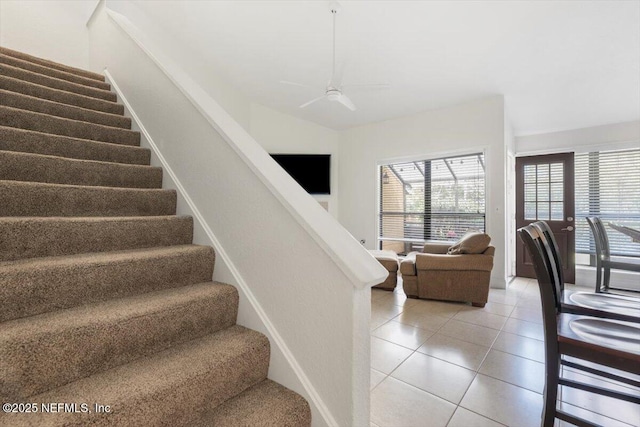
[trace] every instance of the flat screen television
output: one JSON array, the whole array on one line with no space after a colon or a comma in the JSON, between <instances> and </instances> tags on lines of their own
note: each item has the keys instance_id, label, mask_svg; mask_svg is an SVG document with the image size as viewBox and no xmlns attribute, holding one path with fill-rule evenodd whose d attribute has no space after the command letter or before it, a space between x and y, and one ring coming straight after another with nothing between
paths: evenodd
<instances>
[{"instance_id":1,"label":"flat screen television","mask_svg":"<svg viewBox=\"0 0 640 427\"><path fill-rule=\"evenodd\" d=\"M271 157L295 180L310 194L330 194L330 163L331 155L327 154L271 154Z\"/></svg>"}]
</instances>

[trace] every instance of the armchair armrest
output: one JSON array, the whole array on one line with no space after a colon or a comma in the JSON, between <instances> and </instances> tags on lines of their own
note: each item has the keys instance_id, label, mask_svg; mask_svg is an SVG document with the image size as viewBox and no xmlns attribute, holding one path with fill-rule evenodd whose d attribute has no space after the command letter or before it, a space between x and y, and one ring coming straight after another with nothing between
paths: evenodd
<instances>
[{"instance_id":1,"label":"armchair armrest","mask_svg":"<svg viewBox=\"0 0 640 427\"><path fill-rule=\"evenodd\" d=\"M416 265L416 256L417 252L411 252L400 262L400 271L403 276L417 276Z\"/></svg>"},{"instance_id":2,"label":"armchair armrest","mask_svg":"<svg viewBox=\"0 0 640 427\"><path fill-rule=\"evenodd\" d=\"M481 271L491 271L493 266L493 256L486 254L468 254L458 255L436 254L421 253L416 255L416 260L415 265L417 270L447 270L468 271L472 270Z\"/></svg>"}]
</instances>

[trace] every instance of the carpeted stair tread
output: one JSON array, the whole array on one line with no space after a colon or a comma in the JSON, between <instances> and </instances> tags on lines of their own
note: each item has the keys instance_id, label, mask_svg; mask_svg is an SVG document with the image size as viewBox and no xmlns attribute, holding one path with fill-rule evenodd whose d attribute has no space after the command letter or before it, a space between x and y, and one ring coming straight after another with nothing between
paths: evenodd
<instances>
[{"instance_id":1,"label":"carpeted stair tread","mask_svg":"<svg viewBox=\"0 0 640 427\"><path fill-rule=\"evenodd\" d=\"M131 129L131 119L121 115L106 113L74 106L14 92L0 89L0 104L9 107L31 111L64 118L118 128L127 129Z\"/></svg>"},{"instance_id":2,"label":"carpeted stair tread","mask_svg":"<svg viewBox=\"0 0 640 427\"><path fill-rule=\"evenodd\" d=\"M309 406L305 399L298 394L266 378L261 382L253 386L204 415L193 427L226 426L242 426L247 427L251 426L274 427L302 427L311 425L311 414Z\"/></svg>"},{"instance_id":3,"label":"carpeted stair tread","mask_svg":"<svg viewBox=\"0 0 640 427\"><path fill-rule=\"evenodd\" d=\"M140 132L129 130L64 118L54 116L0 105L0 126L12 127L78 138L125 145L140 146Z\"/></svg>"},{"instance_id":4,"label":"carpeted stair tread","mask_svg":"<svg viewBox=\"0 0 640 427\"><path fill-rule=\"evenodd\" d=\"M108 143L83 139L75 138L16 128L0 126L0 150L48 155L68 158L128 164L150 165L150 150L146 148Z\"/></svg>"},{"instance_id":5,"label":"carpeted stair tread","mask_svg":"<svg viewBox=\"0 0 640 427\"><path fill-rule=\"evenodd\" d=\"M219 283L207 282L106 301L6 322L0 324L0 370L2 377L0 384L0 400L4 402L25 399L30 396L156 353L175 345L201 337L229 327L235 324L237 314L238 294L234 287Z\"/></svg>"},{"instance_id":6,"label":"carpeted stair tread","mask_svg":"<svg viewBox=\"0 0 640 427\"><path fill-rule=\"evenodd\" d=\"M115 93L105 90L71 82L37 73L0 63L0 74L6 76L26 81L53 88L83 95L112 102L117 102L117 97Z\"/></svg>"},{"instance_id":7,"label":"carpeted stair tread","mask_svg":"<svg viewBox=\"0 0 640 427\"><path fill-rule=\"evenodd\" d=\"M28 402L96 402L111 406L111 412L106 414L88 413L84 414L66 413L7 414L0 417L0 425L10 425L16 427L27 425L49 426L54 425L77 426L148 426L191 425L206 408L217 406L263 380L267 375L269 356L269 342L262 334L236 325L197 340L187 342L153 355L74 382L38 395L30 396Z\"/></svg>"},{"instance_id":8,"label":"carpeted stair tread","mask_svg":"<svg viewBox=\"0 0 640 427\"><path fill-rule=\"evenodd\" d=\"M163 247L51 257L37 258L0 262L0 278L3 284L0 288L0 321L6 321L86 304L203 282L210 281L212 277L215 254L211 247L196 245L180 245Z\"/></svg>"},{"instance_id":9,"label":"carpeted stair tread","mask_svg":"<svg viewBox=\"0 0 640 427\"><path fill-rule=\"evenodd\" d=\"M27 70L33 72L87 86L95 87L100 89L109 91L111 89L110 84L105 82L60 70L15 57L4 54L0 50L0 63Z\"/></svg>"},{"instance_id":10,"label":"carpeted stair tread","mask_svg":"<svg viewBox=\"0 0 640 427\"><path fill-rule=\"evenodd\" d=\"M52 101L103 112L122 115L124 112L124 106L111 101L104 100L83 95L52 88L34 83L6 76L0 75L0 89L14 92Z\"/></svg>"},{"instance_id":11,"label":"carpeted stair tread","mask_svg":"<svg viewBox=\"0 0 640 427\"><path fill-rule=\"evenodd\" d=\"M55 156L7 151L0 151L0 180L8 180L92 186L139 188L162 188L162 168L142 165L131 165L90 160L70 159Z\"/></svg>"},{"instance_id":12,"label":"carpeted stair tread","mask_svg":"<svg viewBox=\"0 0 640 427\"><path fill-rule=\"evenodd\" d=\"M100 74L70 66L34 56L25 53L0 46L0 53L37 64L74 74L100 81L104 81L104 76Z\"/></svg>"},{"instance_id":13,"label":"carpeted stair tread","mask_svg":"<svg viewBox=\"0 0 640 427\"><path fill-rule=\"evenodd\" d=\"M114 251L191 244L193 229L193 219L188 216L159 216L157 217L0 217L0 261L8 261L32 258L71 255L85 253Z\"/></svg>"},{"instance_id":14,"label":"carpeted stair tread","mask_svg":"<svg viewBox=\"0 0 640 427\"><path fill-rule=\"evenodd\" d=\"M138 189L82 186L61 184L53 184L0 180L0 191L3 201L0 205L0 216L45 216L49 217L60 216L150 216L172 215L176 214L176 207L177 195L175 190L155 189Z\"/></svg>"}]
</instances>

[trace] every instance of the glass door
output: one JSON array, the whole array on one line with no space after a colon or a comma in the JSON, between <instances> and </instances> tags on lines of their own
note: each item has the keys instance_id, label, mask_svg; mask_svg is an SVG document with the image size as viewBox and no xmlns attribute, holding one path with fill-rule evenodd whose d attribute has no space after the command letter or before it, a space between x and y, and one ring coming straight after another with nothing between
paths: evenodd
<instances>
[{"instance_id":1,"label":"glass door","mask_svg":"<svg viewBox=\"0 0 640 427\"><path fill-rule=\"evenodd\" d=\"M565 282L575 283L575 226L574 175L574 153L563 153L561 154L521 157L516 159L516 228L522 227L538 220L542 220L548 223L553 232L558 245L563 265ZM535 274L532 262L522 242L518 239L516 243L516 276L535 278Z\"/></svg>"}]
</instances>

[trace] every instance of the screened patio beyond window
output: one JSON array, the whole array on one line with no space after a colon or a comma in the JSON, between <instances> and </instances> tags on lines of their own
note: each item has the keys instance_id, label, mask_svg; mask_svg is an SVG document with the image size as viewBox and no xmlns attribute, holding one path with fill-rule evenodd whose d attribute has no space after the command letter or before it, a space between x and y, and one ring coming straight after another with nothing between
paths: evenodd
<instances>
[{"instance_id":1,"label":"screened patio beyond window","mask_svg":"<svg viewBox=\"0 0 640 427\"><path fill-rule=\"evenodd\" d=\"M379 247L403 254L421 248L425 241L456 241L470 228L485 231L485 174L484 155L480 153L463 156L405 162L380 165Z\"/></svg>"}]
</instances>

